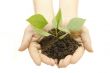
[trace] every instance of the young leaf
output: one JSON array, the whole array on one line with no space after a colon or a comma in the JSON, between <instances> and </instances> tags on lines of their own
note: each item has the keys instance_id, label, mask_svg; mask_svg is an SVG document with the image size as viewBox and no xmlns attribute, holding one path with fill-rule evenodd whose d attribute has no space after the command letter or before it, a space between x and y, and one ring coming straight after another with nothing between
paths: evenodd
<instances>
[{"instance_id":1,"label":"young leaf","mask_svg":"<svg viewBox=\"0 0 110 73\"><path fill-rule=\"evenodd\" d=\"M41 35L42 36L47 36L51 35L51 34L47 32L37 28L34 28L34 29L36 33Z\"/></svg>"},{"instance_id":2,"label":"young leaf","mask_svg":"<svg viewBox=\"0 0 110 73\"><path fill-rule=\"evenodd\" d=\"M69 30L65 28L59 27L59 30L63 31L67 33L71 33L70 32Z\"/></svg>"},{"instance_id":3,"label":"young leaf","mask_svg":"<svg viewBox=\"0 0 110 73\"><path fill-rule=\"evenodd\" d=\"M55 16L52 21L53 26L56 30L57 26L57 22L55 18Z\"/></svg>"},{"instance_id":4,"label":"young leaf","mask_svg":"<svg viewBox=\"0 0 110 73\"><path fill-rule=\"evenodd\" d=\"M59 37L59 39L63 39L68 33L65 34Z\"/></svg>"},{"instance_id":5,"label":"young leaf","mask_svg":"<svg viewBox=\"0 0 110 73\"><path fill-rule=\"evenodd\" d=\"M67 29L71 31L79 31L83 25L85 21L85 19L79 18L72 18L74 19L70 20L69 24L67 25Z\"/></svg>"},{"instance_id":6,"label":"young leaf","mask_svg":"<svg viewBox=\"0 0 110 73\"><path fill-rule=\"evenodd\" d=\"M61 10L60 8L56 16L57 26L60 24L62 17Z\"/></svg>"},{"instance_id":7,"label":"young leaf","mask_svg":"<svg viewBox=\"0 0 110 73\"><path fill-rule=\"evenodd\" d=\"M36 14L32 16L28 19L27 20L31 25L34 29L36 33L37 33L43 36L49 36L50 34L50 33L43 31L43 29L45 26L45 24L46 26L48 22L46 20L43 16L39 14Z\"/></svg>"},{"instance_id":8,"label":"young leaf","mask_svg":"<svg viewBox=\"0 0 110 73\"><path fill-rule=\"evenodd\" d=\"M40 14L36 14L32 16L28 19L27 20L32 26L39 29L43 29L45 26L45 25L49 24L48 23L45 18L41 15Z\"/></svg>"},{"instance_id":9,"label":"young leaf","mask_svg":"<svg viewBox=\"0 0 110 73\"><path fill-rule=\"evenodd\" d=\"M61 10L60 8L57 14L53 19L52 23L53 23L54 28L58 29L59 26L61 22L62 18Z\"/></svg>"}]
</instances>

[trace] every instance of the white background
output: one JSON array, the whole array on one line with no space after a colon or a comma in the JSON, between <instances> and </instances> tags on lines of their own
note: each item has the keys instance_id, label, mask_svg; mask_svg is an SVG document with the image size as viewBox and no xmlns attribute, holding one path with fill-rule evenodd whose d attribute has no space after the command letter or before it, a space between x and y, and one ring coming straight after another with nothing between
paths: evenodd
<instances>
[{"instance_id":1,"label":"white background","mask_svg":"<svg viewBox=\"0 0 110 73\"><path fill-rule=\"evenodd\" d=\"M27 24L26 19L31 15L34 13L33 7L32 0L0 0L0 73L41 73L68 73L66 72L71 73L110 73L110 0L79 0L79 17L83 17L83 18L87 19L85 26L87 26L90 32L91 37L92 41L92 45L94 50L94 53L88 53L86 50L80 61L76 64L70 65L66 68L60 69L55 66L53 67L43 64L40 66L36 66L33 62L27 50L23 52L21 52L17 51L20 45L22 38L24 29L26 28ZM54 2L54 7L56 13L58 9L58 1L60 0L53 0Z\"/></svg>"}]
</instances>

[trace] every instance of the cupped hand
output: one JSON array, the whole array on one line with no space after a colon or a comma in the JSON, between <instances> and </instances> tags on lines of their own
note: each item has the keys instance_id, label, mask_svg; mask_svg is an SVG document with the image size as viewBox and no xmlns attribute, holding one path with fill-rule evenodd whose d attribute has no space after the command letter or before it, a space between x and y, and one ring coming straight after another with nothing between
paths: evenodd
<instances>
[{"instance_id":1,"label":"cupped hand","mask_svg":"<svg viewBox=\"0 0 110 73\"><path fill-rule=\"evenodd\" d=\"M42 64L41 63L41 62L45 63L49 65L53 65L52 66L58 63L56 61L58 60L55 60L46 56L42 54L40 49L41 49L40 43L39 45L38 43L42 37L41 36L36 34L31 26L28 26L25 30L23 38L20 49L19 50L19 51L23 51L27 48L28 48L30 55L35 63L38 65ZM84 27L81 29L81 33L77 35L80 36L76 38L75 36L74 38L74 33L71 33L71 34L75 40L82 44L82 46L78 47L78 48L73 55L69 55L67 56L63 59L61 59L58 65L58 67L65 67L69 65L70 64L74 64L79 61L79 60L82 56L84 52L85 48L84 50L85 47L89 52L92 52L93 51L91 47L91 43L88 31L86 27Z\"/></svg>"},{"instance_id":2,"label":"cupped hand","mask_svg":"<svg viewBox=\"0 0 110 73\"><path fill-rule=\"evenodd\" d=\"M90 38L88 29L86 27L82 27L81 32L77 34L71 33L72 37L78 42L82 45L79 47L78 48L74 53L73 55L68 55L63 59L61 59L58 65L58 67L59 67L61 68L66 67L70 64L74 64L78 62L81 57L83 56L85 49L89 52L93 52L91 45L91 39ZM79 37L74 37L77 36Z\"/></svg>"},{"instance_id":3,"label":"cupped hand","mask_svg":"<svg viewBox=\"0 0 110 73\"><path fill-rule=\"evenodd\" d=\"M49 58L41 53L40 48L41 50L40 44L38 44L38 40L39 42L42 37L41 36L36 34L31 26L29 26L25 29L23 39L21 45L19 49L19 51L23 51L28 48L30 55L35 63L38 65L42 64L41 63L41 62L45 63L49 65L53 65L52 66L56 63L55 62L52 58Z\"/></svg>"},{"instance_id":4,"label":"cupped hand","mask_svg":"<svg viewBox=\"0 0 110 73\"><path fill-rule=\"evenodd\" d=\"M82 46L78 47L78 48L74 53L73 55L68 55L63 59L61 59L58 65L58 67L63 68L63 67L67 67L69 64L73 64L77 63L84 53L85 49L89 52L93 52L91 45L91 40L89 34L89 32L87 28L83 26L81 30L80 31L82 32L78 33L79 38L78 36L77 38L73 36L75 35L74 34L72 30L71 33L71 34L75 40L82 44ZM62 19L63 23L62 21L62 26L65 27L72 18L77 17L77 15L78 11L77 13L78 7L78 0L67 0L63 1L65 0L60 0L60 5L59 5L61 9L62 13L62 17L63 17Z\"/></svg>"},{"instance_id":5,"label":"cupped hand","mask_svg":"<svg viewBox=\"0 0 110 73\"><path fill-rule=\"evenodd\" d=\"M57 60L55 58L55 60L46 56L42 54L40 49L41 49L40 43L39 45L38 43L42 37L41 36L36 34L32 28L31 26L28 26L25 30L23 38L20 49L19 50L19 51L23 51L28 48L30 55L35 63L38 65L42 64L40 63L42 62L46 64L50 65L54 66L53 65L57 64ZM91 46L91 42L88 30L86 29L88 28L82 27L81 32L82 33L78 34L80 36L76 38L75 36L74 38L74 33L71 33L71 34L75 40L82 44L82 46L78 47L78 48L73 55L67 55L63 60L62 58L57 66L61 68L66 67L70 64L74 64L79 61L79 60L82 56L84 53L85 49L90 52L92 52L93 51ZM62 11L63 19L64 22L66 20L67 21L77 16L77 0L60 0L60 7ZM41 0L34 0L34 4L35 10L36 13L40 13L44 15L44 18L45 16L47 20L48 18L48 22L52 22L51 21L53 18L52 0L45 0L47 1ZM49 30L50 29L52 25L50 24L46 27L46 30ZM65 25L62 24L62 26L65 26L66 24L67 23L63 22Z\"/></svg>"},{"instance_id":6,"label":"cupped hand","mask_svg":"<svg viewBox=\"0 0 110 73\"><path fill-rule=\"evenodd\" d=\"M53 59L46 56L42 54L40 50L41 48L37 41L39 41L42 37L41 36L36 34L31 26L29 26L25 29L23 39L21 45L19 49L19 51L23 51L28 48L30 55L34 62L38 65L42 64L40 63L42 62L49 65L54 65L55 63L55 61ZM35 14L39 14L40 13L41 14L46 18L48 22L48 26L46 26L45 30L48 31L50 29L51 25L50 25L54 15L53 15L52 0L33 0L34 6Z\"/></svg>"}]
</instances>

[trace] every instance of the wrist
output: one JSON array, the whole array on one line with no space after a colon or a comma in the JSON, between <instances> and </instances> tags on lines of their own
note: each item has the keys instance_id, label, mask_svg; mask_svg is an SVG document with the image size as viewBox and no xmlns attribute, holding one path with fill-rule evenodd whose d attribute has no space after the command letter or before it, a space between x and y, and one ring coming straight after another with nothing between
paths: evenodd
<instances>
[{"instance_id":1,"label":"wrist","mask_svg":"<svg viewBox=\"0 0 110 73\"><path fill-rule=\"evenodd\" d=\"M62 17L63 19L61 20L65 21L66 24L70 19L71 19L75 17L77 17L77 13L78 5L78 0L60 0L60 6L62 13Z\"/></svg>"}]
</instances>

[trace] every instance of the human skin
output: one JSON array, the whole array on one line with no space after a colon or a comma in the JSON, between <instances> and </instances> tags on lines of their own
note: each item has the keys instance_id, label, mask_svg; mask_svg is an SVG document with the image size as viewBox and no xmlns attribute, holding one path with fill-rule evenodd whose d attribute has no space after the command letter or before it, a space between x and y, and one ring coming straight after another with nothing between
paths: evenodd
<instances>
[{"instance_id":1,"label":"human skin","mask_svg":"<svg viewBox=\"0 0 110 73\"><path fill-rule=\"evenodd\" d=\"M70 63L73 64L77 63L82 56L84 52L85 49L87 49L87 51L92 52L93 51L91 46L91 42L90 38L89 33L86 27L82 27L80 35L81 36L77 38L73 38L76 39L78 42L81 42L83 44L81 45L83 46L79 47L78 48L72 56L70 55L66 56L65 59L61 59L58 66L61 67L65 67L69 65ZM77 17L78 2L78 0L60 0L60 5L59 3L62 13L62 18L63 16L62 21L62 27L68 26L67 25L67 23L73 18ZM74 34L72 30L71 33L72 34ZM81 39L79 40L77 40L77 39Z\"/></svg>"},{"instance_id":2,"label":"human skin","mask_svg":"<svg viewBox=\"0 0 110 73\"><path fill-rule=\"evenodd\" d=\"M28 48L29 52L31 57L35 63L35 64L40 65L41 63L42 62L43 62L50 65L54 65L55 64L53 59L49 58L46 56L45 56L41 53L40 53L38 49L41 47L37 45L39 45L39 44L35 42L39 40L41 36L40 35L36 35L36 34L31 26L29 26L25 29L23 39L21 45L19 49L19 51L23 51ZM47 20L48 21L48 25L43 29L47 31L48 31L50 27L50 30L52 26L51 23L52 20L54 15L52 14L54 14L53 11L52 4L52 0L33 0L34 4L34 6L35 14L39 14L39 13L43 15Z\"/></svg>"},{"instance_id":3,"label":"human skin","mask_svg":"<svg viewBox=\"0 0 110 73\"><path fill-rule=\"evenodd\" d=\"M41 49L40 44L36 43L36 41L40 41L41 37L40 35L36 35L36 34L32 28L31 26L28 26L25 30L23 38L20 49L18 50L23 51L27 48L28 48L29 52L31 57L35 63L35 64L40 65L41 63L42 62L49 65L53 66L53 65L57 64L57 60L55 60L46 56L41 53L42 52L38 50ZM75 53L73 55L69 55L65 57L66 58L60 60L59 64L57 66L61 68L63 67L67 67L69 64L73 64L79 61L79 60L82 56L84 52L85 48L86 49L90 52L92 52L91 43L88 31L85 31L88 29L84 27L82 27L80 35L80 37L76 38L74 38L83 44L83 45L77 49ZM52 0L35 0L33 1L34 3L34 9L36 14L40 14L39 13L43 15L47 20L48 21L48 25L43 29L47 31L50 30L52 28L52 24L51 22L54 16L52 4ZM71 18L77 17L77 12L78 0L60 0L60 8L62 11L62 17L63 15L62 23L62 27L65 27ZM79 39L81 40L78 40Z\"/></svg>"}]
</instances>

